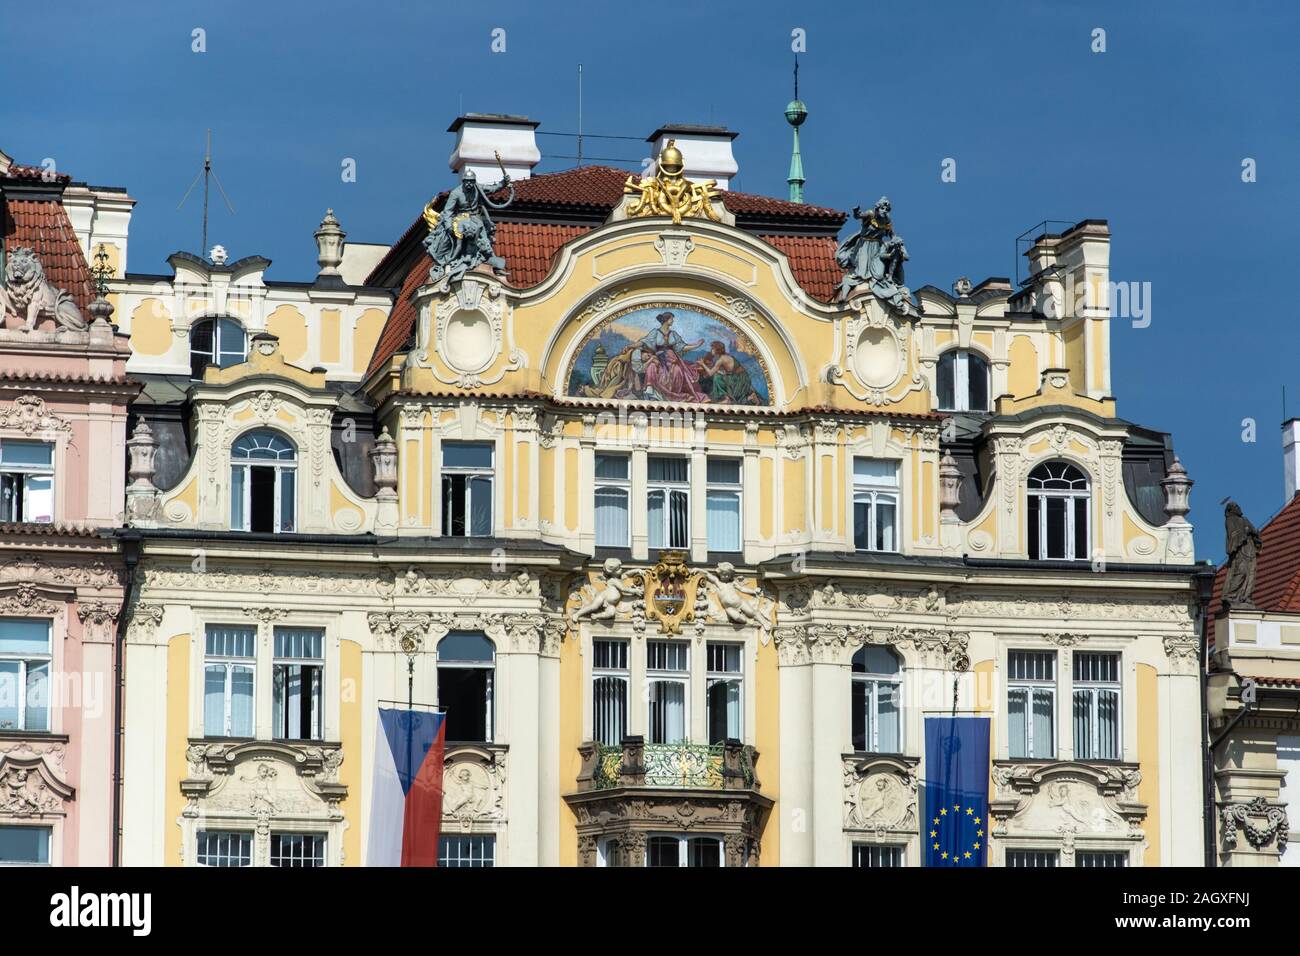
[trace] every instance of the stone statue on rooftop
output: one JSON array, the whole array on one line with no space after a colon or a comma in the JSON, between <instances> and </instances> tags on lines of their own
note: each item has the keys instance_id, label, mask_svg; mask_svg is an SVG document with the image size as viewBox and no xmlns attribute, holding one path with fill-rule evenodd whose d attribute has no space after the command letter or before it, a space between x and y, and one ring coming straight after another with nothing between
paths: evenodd
<instances>
[{"instance_id":1,"label":"stone statue on rooftop","mask_svg":"<svg viewBox=\"0 0 1300 956\"><path fill-rule=\"evenodd\" d=\"M502 182L488 189L479 186L475 172L467 166L462 172L460 184L449 192L441 211L434 211L432 201L425 207L424 217L430 231L423 243L433 262L430 272L430 282L436 282L445 277L458 278L480 265L487 264L496 274L503 275L506 271L506 261L494 252L496 227L489 210L506 208L515 198L513 182L502 166ZM504 202L493 202L487 195L504 187L509 189L509 195Z\"/></svg>"},{"instance_id":2,"label":"stone statue on rooftop","mask_svg":"<svg viewBox=\"0 0 1300 956\"><path fill-rule=\"evenodd\" d=\"M1244 515L1239 505L1233 501L1228 501L1225 508L1226 553L1228 558L1228 570L1221 597L1224 607L1249 608L1254 606L1252 597L1255 584L1257 559L1262 545L1260 534L1253 525Z\"/></svg>"},{"instance_id":3,"label":"stone statue on rooftop","mask_svg":"<svg viewBox=\"0 0 1300 956\"><path fill-rule=\"evenodd\" d=\"M866 285L874 295L904 312L911 308L910 292L904 284L903 264L908 258L903 240L893 232L890 201L883 196L870 211L864 212L857 206L852 214L861 224L858 232L841 243L836 252L836 262L846 271L839 288L839 298L844 301L859 285Z\"/></svg>"},{"instance_id":4,"label":"stone statue on rooftop","mask_svg":"<svg viewBox=\"0 0 1300 956\"><path fill-rule=\"evenodd\" d=\"M22 321L21 332L32 332L38 320L46 318L53 319L59 328L74 331L87 330L87 322L80 312L72 296L65 290L55 288L48 280L39 259L31 248L23 247L14 250L4 263L4 282L0 289L0 319L10 314Z\"/></svg>"}]
</instances>

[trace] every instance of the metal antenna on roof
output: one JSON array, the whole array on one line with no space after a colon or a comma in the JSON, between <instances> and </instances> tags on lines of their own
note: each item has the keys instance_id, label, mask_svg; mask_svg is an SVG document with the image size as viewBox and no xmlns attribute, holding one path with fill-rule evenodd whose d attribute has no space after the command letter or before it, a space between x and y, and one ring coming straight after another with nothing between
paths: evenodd
<instances>
[{"instance_id":1,"label":"metal antenna on roof","mask_svg":"<svg viewBox=\"0 0 1300 956\"><path fill-rule=\"evenodd\" d=\"M211 130L207 129L205 155L202 168L176 208L181 209L201 177L203 181L203 203L202 236L200 250L200 255L207 256L209 205L209 179L215 181L223 200L233 216L235 211L219 180L212 166L211 143Z\"/></svg>"},{"instance_id":2,"label":"metal antenna on roof","mask_svg":"<svg viewBox=\"0 0 1300 956\"><path fill-rule=\"evenodd\" d=\"M578 97L577 136L577 166L581 167L583 163L583 118L582 114L583 110L583 66L580 62L578 65Z\"/></svg>"}]
</instances>

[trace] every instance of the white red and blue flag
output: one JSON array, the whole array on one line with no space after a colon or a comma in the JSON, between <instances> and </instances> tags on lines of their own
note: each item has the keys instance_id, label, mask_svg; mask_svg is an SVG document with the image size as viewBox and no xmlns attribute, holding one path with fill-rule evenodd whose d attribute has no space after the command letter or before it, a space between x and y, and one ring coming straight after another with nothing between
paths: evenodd
<instances>
[{"instance_id":1,"label":"white red and blue flag","mask_svg":"<svg viewBox=\"0 0 1300 956\"><path fill-rule=\"evenodd\" d=\"M374 773L367 864L373 866L431 867L437 865L442 807L445 713L380 708L374 757Z\"/></svg>"}]
</instances>

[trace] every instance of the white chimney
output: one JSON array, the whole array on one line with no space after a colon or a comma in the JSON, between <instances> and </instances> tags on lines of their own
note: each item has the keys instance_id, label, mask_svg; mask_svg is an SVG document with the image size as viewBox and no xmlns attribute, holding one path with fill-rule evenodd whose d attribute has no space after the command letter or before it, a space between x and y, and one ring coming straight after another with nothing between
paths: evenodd
<instances>
[{"instance_id":1,"label":"white chimney","mask_svg":"<svg viewBox=\"0 0 1300 956\"><path fill-rule=\"evenodd\" d=\"M530 178L533 169L542 159L536 144L535 130L540 124L525 117L513 115L469 113L457 118L447 130L456 134L456 143L449 160L450 167L458 176L466 166L473 170L481 186L490 186L500 181L502 165L514 181ZM498 166L497 153L501 158Z\"/></svg>"},{"instance_id":2,"label":"white chimney","mask_svg":"<svg viewBox=\"0 0 1300 956\"><path fill-rule=\"evenodd\" d=\"M1283 424L1283 440L1286 501L1290 501L1300 489L1300 464L1297 460L1297 456L1300 451L1300 418L1292 418Z\"/></svg>"},{"instance_id":3,"label":"white chimney","mask_svg":"<svg viewBox=\"0 0 1300 956\"><path fill-rule=\"evenodd\" d=\"M738 165L733 153L732 142L739 134L724 127L683 124L668 124L660 127L646 139L652 146L652 155L657 162L658 156L669 140L675 140L676 147L681 151L685 165L684 174L690 180L715 180L719 189L729 189L732 178L738 174Z\"/></svg>"}]
</instances>

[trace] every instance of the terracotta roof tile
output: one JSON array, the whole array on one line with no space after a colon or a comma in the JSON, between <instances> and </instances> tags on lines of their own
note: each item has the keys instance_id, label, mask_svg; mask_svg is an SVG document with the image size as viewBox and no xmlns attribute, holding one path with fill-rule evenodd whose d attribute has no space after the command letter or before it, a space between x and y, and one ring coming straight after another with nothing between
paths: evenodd
<instances>
[{"instance_id":1,"label":"terracotta roof tile","mask_svg":"<svg viewBox=\"0 0 1300 956\"><path fill-rule=\"evenodd\" d=\"M40 180L53 183L66 184L71 182L70 174L56 172L52 175L47 174L46 168L16 164L12 164L5 173L6 178L25 180Z\"/></svg>"},{"instance_id":2,"label":"terracotta roof tile","mask_svg":"<svg viewBox=\"0 0 1300 956\"><path fill-rule=\"evenodd\" d=\"M759 234L761 238L781 251L788 257L796 280L811 295L824 302L831 302L842 277L842 272L833 257L838 244L836 237Z\"/></svg>"},{"instance_id":3,"label":"terracotta roof tile","mask_svg":"<svg viewBox=\"0 0 1300 956\"><path fill-rule=\"evenodd\" d=\"M1278 612L1300 612L1300 494L1297 494L1260 529L1261 547L1257 563L1253 600L1260 610ZM1213 646L1213 619L1221 609L1221 595L1227 571L1226 564L1218 569L1210 604L1209 644Z\"/></svg>"},{"instance_id":4,"label":"terracotta roof tile","mask_svg":"<svg viewBox=\"0 0 1300 956\"><path fill-rule=\"evenodd\" d=\"M4 204L3 239L7 256L23 246L32 248L40 260L46 276L54 287L69 291L84 316L88 316L87 307L93 296L93 283L89 267L66 212L58 201L17 198L7 198Z\"/></svg>"}]
</instances>

